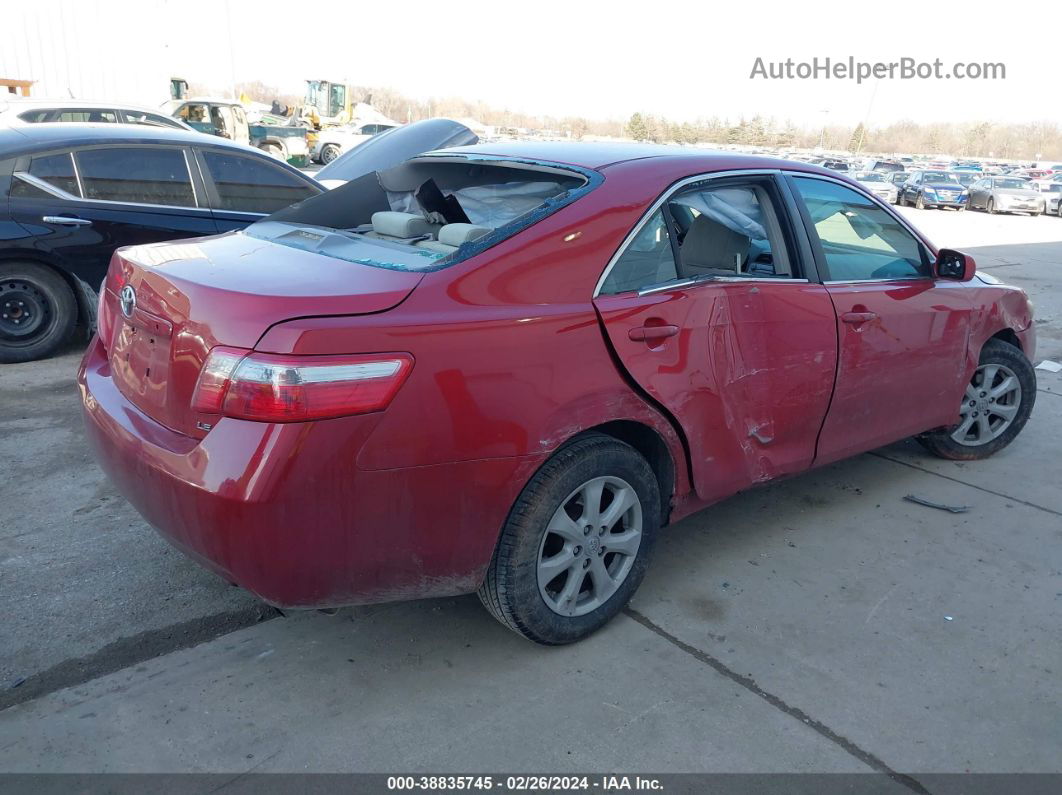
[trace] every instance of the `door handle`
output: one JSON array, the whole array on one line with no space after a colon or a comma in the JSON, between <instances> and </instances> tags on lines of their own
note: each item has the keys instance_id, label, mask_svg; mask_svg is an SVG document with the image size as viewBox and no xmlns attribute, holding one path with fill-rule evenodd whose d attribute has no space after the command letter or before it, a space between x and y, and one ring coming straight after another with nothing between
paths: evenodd
<instances>
[{"instance_id":1,"label":"door handle","mask_svg":"<svg viewBox=\"0 0 1062 795\"><path fill-rule=\"evenodd\" d=\"M643 326L630 329L628 333L629 338L633 341L652 341L662 339L676 335L679 331L679 327L675 325L656 325L652 326Z\"/></svg>"},{"instance_id":2,"label":"door handle","mask_svg":"<svg viewBox=\"0 0 1062 795\"><path fill-rule=\"evenodd\" d=\"M75 226L91 226L93 221L85 219L69 216L43 216L42 221L46 223Z\"/></svg>"},{"instance_id":3,"label":"door handle","mask_svg":"<svg viewBox=\"0 0 1062 795\"><path fill-rule=\"evenodd\" d=\"M853 324L860 324L874 319L878 317L876 313L872 312L846 312L841 315L841 320L846 323Z\"/></svg>"}]
</instances>

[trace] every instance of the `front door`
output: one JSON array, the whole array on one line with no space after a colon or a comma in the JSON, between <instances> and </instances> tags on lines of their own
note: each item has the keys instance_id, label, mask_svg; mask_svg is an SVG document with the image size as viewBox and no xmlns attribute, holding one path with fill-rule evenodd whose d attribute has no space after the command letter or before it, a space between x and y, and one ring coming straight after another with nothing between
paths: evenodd
<instances>
[{"instance_id":1,"label":"front door","mask_svg":"<svg viewBox=\"0 0 1062 795\"><path fill-rule=\"evenodd\" d=\"M826 463L937 427L955 424L967 376L966 355L971 308L969 293L960 282L933 279L930 251L894 214L861 192L831 180L810 176L790 177L795 193L802 197L823 277L836 310L839 358L835 393L819 439L817 463Z\"/></svg>"},{"instance_id":2,"label":"front door","mask_svg":"<svg viewBox=\"0 0 1062 795\"><path fill-rule=\"evenodd\" d=\"M719 499L754 483L810 467L814 457L815 441L829 403L836 363L836 335L833 308L825 288L808 279L805 258L798 254L780 186L772 174L707 180L676 190L628 239L600 285L595 303L610 342L629 375L680 424L689 445L696 494L704 500Z\"/></svg>"}]
</instances>

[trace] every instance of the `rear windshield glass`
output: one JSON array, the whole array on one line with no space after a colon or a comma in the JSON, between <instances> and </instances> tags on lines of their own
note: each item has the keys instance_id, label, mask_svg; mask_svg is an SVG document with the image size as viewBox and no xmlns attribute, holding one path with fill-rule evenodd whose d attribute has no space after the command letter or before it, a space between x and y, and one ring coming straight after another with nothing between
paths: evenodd
<instances>
[{"instance_id":1,"label":"rear windshield glass","mask_svg":"<svg viewBox=\"0 0 1062 795\"><path fill-rule=\"evenodd\" d=\"M445 267L482 251L542 219L585 194L601 181L600 174L575 167L471 156L420 157L387 170L370 173L337 188L277 212L246 229L247 235L343 260L390 269L425 271Z\"/></svg>"}]
</instances>

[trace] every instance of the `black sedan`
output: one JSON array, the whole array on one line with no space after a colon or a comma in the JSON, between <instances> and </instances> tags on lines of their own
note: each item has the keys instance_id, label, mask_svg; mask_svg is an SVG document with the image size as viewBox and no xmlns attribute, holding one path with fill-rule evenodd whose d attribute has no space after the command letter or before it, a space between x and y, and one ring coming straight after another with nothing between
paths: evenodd
<instances>
[{"instance_id":1,"label":"black sedan","mask_svg":"<svg viewBox=\"0 0 1062 795\"><path fill-rule=\"evenodd\" d=\"M244 227L278 209L324 191L318 182L256 149L191 132L133 125L38 124L0 129L0 362L28 361L48 356L69 338L77 322L94 322L96 293L114 250L121 246L208 235Z\"/></svg>"}]
</instances>

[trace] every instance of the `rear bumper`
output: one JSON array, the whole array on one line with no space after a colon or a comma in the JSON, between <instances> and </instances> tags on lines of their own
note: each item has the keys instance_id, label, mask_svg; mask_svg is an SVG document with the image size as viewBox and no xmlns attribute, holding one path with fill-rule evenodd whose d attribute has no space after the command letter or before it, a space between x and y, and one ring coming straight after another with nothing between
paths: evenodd
<instances>
[{"instance_id":1,"label":"rear bumper","mask_svg":"<svg viewBox=\"0 0 1062 795\"><path fill-rule=\"evenodd\" d=\"M124 398L111 380L107 358L100 342L94 337L77 374L87 435L99 462L122 494L168 541L211 570L280 607L320 607L468 593L481 583L501 527L520 489L541 462L541 456L492 459L388 470L358 470L354 463L358 450L379 422L377 414L311 423L273 424L223 419L201 441L173 432L153 421Z\"/></svg>"}]
</instances>

